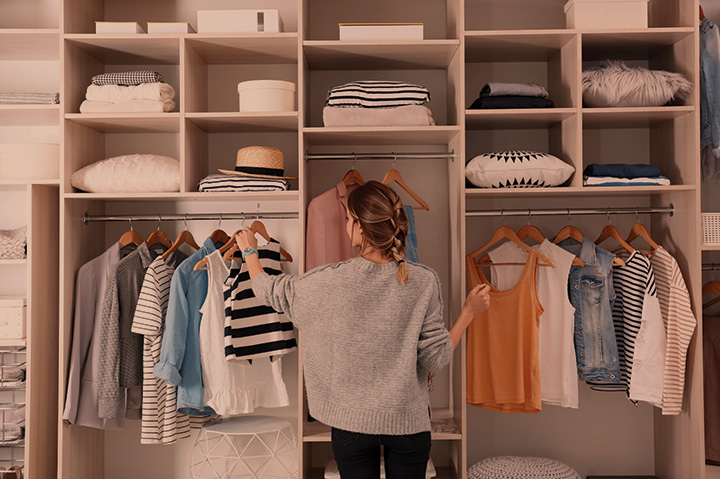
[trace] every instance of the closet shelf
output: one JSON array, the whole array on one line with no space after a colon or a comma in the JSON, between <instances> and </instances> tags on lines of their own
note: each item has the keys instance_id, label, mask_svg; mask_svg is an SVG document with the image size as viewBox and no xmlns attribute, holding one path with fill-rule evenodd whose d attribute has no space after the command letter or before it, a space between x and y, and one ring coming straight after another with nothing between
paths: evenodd
<instances>
[{"instance_id":1,"label":"closet shelf","mask_svg":"<svg viewBox=\"0 0 720 479\"><path fill-rule=\"evenodd\" d=\"M353 145L357 144L368 145L446 145L460 133L460 126L429 126L427 127L364 127L360 128L326 127L307 127L302 130L305 138L310 145Z\"/></svg>"},{"instance_id":2,"label":"closet shelf","mask_svg":"<svg viewBox=\"0 0 720 479\"><path fill-rule=\"evenodd\" d=\"M605 108L582 108L583 127L587 129L612 129L641 128L652 127L664 122L678 118L684 115L692 114L695 110L694 106L661 106L657 107L627 107Z\"/></svg>"},{"instance_id":3,"label":"closet shelf","mask_svg":"<svg viewBox=\"0 0 720 479\"><path fill-rule=\"evenodd\" d=\"M401 41L386 42L303 41L304 52L311 70L343 70L388 69L392 70L405 69L443 69L447 68L459 47L459 39L443 40Z\"/></svg>"},{"instance_id":4,"label":"closet shelf","mask_svg":"<svg viewBox=\"0 0 720 479\"><path fill-rule=\"evenodd\" d=\"M59 61L59 29L16 29L0 28L0 61Z\"/></svg>"},{"instance_id":5,"label":"closet shelf","mask_svg":"<svg viewBox=\"0 0 720 479\"><path fill-rule=\"evenodd\" d=\"M465 123L466 129L474 130L481 129L492 130L515 129L539 129L548 128L560 123L578 113L578 108L546 108L542 109L538 108L522 109L472 110L466 110L465 115Z\"/></svg>"},{"instance_id":6,"label":"closet shelf","mask_svg":"<svg viewBox=\"0 0 720 479\"><path fill-rule=\"evenodd\" d=\"M59 185L59 179L28 179L24 180L0 180L0 187L5 186L16 186L21 187L18 189L24 189L28 186L33 185Z\"/></svg>"},{"instance_id":7,"label":"closet shelf","mask_svg":"<svg viewBox=\"0 0 720 479\"><path fill-rule=\"evenodd\" d=\"M109 35L87 34L67 34L63 36L67 43L74 45L104 64L150 65L159 64L166 64L175 65L179 64L181 36L173 37L158 37L143 35Z\"/></svg>"},{"instance_id":8,"label":"closet shelf","mask_svg":"<svg viewBox=\"0 0 720 479\"><path fill-rule=\"evenodd\" d=\"M720 251L720 244L702 244L701 246L701 250L704 251Z\"/></svg>"},{"instance_id":9,"label":"closet shelf","mask_svg":"<svg viewBox=\"0 0 720 479\"><path fill-rule=\"evenodd\" d=\"M185 36L187 45L208 64L281 64L296 63L298 59L298 33L275 33L232 35L199 35Z\"/></svg>"},{"instance_id":10,"label":"closet shelf","mask_svg":"<svg viewBox=\"0 0 720 479\"><path fill-rule=\"evenodd\" d=\"M0 259L0 266L7 265L26 265L27 263L27 259Z\"/></svg>"},{"instance_id":11,"label":"closet shelf","mask_svg":"<svg viewBox=\"0 0 720 479\"><path fill-rule=\"evenodd\" d=\"M695 29L691 27L668 27L666 28L632 29L624 30L595 30L581 33L583 61L601 61L610 58L618 58L624 60L646 60L651 56L669 48L686 38L692 41Z\"/></svg>"},{"instance_id":12,"label":"closet shelf","mask_svg":"<svg viewBox=\"0 0 720 479\"><path fill-rule=\"evenodd\" d=\"M318 421L305 423L304 428L303 442L331 442L331 428L328 426ZM462 440L462 435L458 432L432 432L432 440L436 441L439 440L458 441ZM450 419L450 423L454 424L454 420ZM433 411L433 418L436 414L436 411Z\"/></svg>"},{"instance_id":13,"label":"closet shelf","mask_svg":"<svg viewBox=\"0 0 720 479\"><path fill-rule=\"evenodd\" d=\"M271 112L265 113L261 112L251 113L218 112L196 113L186 113L185 118L204 130L211 133L222 132L234 133L239 132L298 132L298 112L293 112Z\"/></svg>"},{"instance_id":14,"label":"closet shelf","mask_svg":"<svg viewBox=\"0 0 720 479\"><path fill-rule=\"evenodd\" d=\"M189 192L149 193L85 193L81 192L73 193L65 193L63 198L70 199L121 201L135 200L150 201L181 200L206 201L222 201L226 200L243 201L278 200L285 201L298 200L298 190L296 190L274 192L270 191L260 192L237 192L215 193Z\"/></svg>"},{"instance_id":15,"label":"closet shelf","mask_svg":"<svg viewBox=\"0 0 720 479\"><path fill-rule=\"evenodd\" d=\"M60 105L0 105L0 126L57 126L60 118Z\"/></svg>"},{"instance_id":16,"label":"closet shelf","mask_svg":"<svg viewBox=\"0 0 720 479\"><path fill-rule=\"evenodd\" d=\"M696 187L692 185L671 185L669 186L646 186L624 187L561 187L537 188L466 188L466 198L509 197L546 197L550 198L562 196L590 197L599 196L606 196L610 194L614 196L635 196L658 195L677 192L690 191L695 191Z\"/></svg>"},{"instance_id":17,"label":"closet shelf","mask_svg":"<svg viewBox=\"0 0 720 479\"><path fill-rule=\"evenodd\" d=\"M104 133L179 133L180 129L180 114L171 112L169 113L148 113L144 114L128 113L115 113L111 115L89 113L85 114L81 113L71 113L65 115L65 119L88 127Z\"/></svg>"},{"instance_id":18,"label":"closet shelf","mask_svg":"<svg viewBox=\"0 0 720 479\"><path fill-rule=\"evenodd\" d=\"M569 42L577 36L574 30L536 30L518 31L514 30L480 31L465 31L465 58L467 62L529 62L546 61L551 58Z\"/></svg>"},{"instance_id":19,"label":"closet shelf","mask_svg":"<svg viewBox=\"0 0 720 479\"><path fill-rule=\"evenodd\" d=\"M22 339L0 339L0 348L4 349L7 348L17 349L19 350L26 347L26 340ZM8 351L1 351L6 353L10 351ZM22 351L17 351L20 352Z\"/></svg>"}]
</instances>

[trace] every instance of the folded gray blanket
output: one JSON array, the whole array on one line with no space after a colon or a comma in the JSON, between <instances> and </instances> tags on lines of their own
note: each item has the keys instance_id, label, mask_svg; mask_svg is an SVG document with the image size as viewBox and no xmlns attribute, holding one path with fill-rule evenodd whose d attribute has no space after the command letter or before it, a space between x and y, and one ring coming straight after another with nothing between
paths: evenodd
<instances>
[{"instance_id":1,"label":"folded gray blanket","mask_svg":"<svg viewBox=\"0 0 720 479\"><path fill-rule=\"evenodd\" d=\"M546 98L549 94L544 87L534 82L516 83L492 82L488 82L482 89L479 95L480 97L491 96L525 96Z\"/></svg>"},{"instance_id":2,"label":"folded gray blanket","mask_svg":"<svg viewBox=\"0 0 720 479\"><path fill-rule=\"evenodd\" d=\"M371 109L359 107L334 107L326 106L323 110L323 121L325 127L351 127L374 126L435 126L431 110L421 105L409 105L392 108Z\"/></svg>"},{"instance_id":3,"label":"folded gray blanket","mask_svg":"<svg viewBox=\"0 0 720 479\"><path fill-rule=\"evenodd\" d=\"M10 93L6 93L0 92L0 104L10 105L15 104L60 104L59 92L55 93L42 93L32 92Z\"/></svg>"}]
</instances>

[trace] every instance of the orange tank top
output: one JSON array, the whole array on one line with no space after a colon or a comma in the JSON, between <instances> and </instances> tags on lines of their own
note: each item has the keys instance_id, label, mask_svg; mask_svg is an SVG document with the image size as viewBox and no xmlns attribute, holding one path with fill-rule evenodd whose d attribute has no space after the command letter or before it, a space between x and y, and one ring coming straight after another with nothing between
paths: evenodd
<instances>
[{"instance_id":1,"label":"orange tank top","mask_svg":"<svg viewBox=\"0 0 720 479\"><path fill-rule=\"evenodd\" d=\"M478 407L506 412L538 413L541 409L541 393L539 355L539 320L543 309L538 299L536 289L537 252L533 251L529 255L521 276L515 286L508 290L498 290L491 285L489 309L475 317L468 328L467 341L467 402ZM490 284L474 259L467 257L466 262L471 287L481 284Z\"/></svg>"}]
</instances>

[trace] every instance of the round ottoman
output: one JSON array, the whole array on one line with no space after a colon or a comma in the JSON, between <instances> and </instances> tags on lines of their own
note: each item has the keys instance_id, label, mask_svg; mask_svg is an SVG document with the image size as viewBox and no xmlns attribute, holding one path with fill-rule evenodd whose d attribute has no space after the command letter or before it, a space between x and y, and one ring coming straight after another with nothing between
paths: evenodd
<instances>
[{"instance_id":1,"label":"round ottoman","mask_svg":"<svg viewBox=\"0 0 720 479\"><path fill-rule=\"evenodd\" d=\"M275 417L263 416L247 416L227 419L203 427L198 436L192 452L190 471L192 479L293 479L297 477L298 470L296 438L291 425L287 420Z\"/></svg>"},{"instance_id":2,"label":"round ottoman","mask_svg":"<svg viewBox=\"0 0 720 479\"><path fill-rule=\"evenodd\" d=\"M566 464L549 458L509 456L499 456L485 459L475 464L468 469L467 479L583 479L576 471Z\"/></svg>"}]
</instances>

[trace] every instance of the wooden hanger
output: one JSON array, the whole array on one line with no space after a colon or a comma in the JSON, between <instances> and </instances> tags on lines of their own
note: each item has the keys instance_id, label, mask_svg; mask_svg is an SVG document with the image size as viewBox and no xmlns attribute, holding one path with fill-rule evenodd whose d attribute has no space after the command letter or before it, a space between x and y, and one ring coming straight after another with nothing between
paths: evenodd
<instances>
[{"instance_id":1,"label":"wooden hanger","mask_svg":"<svg viewBox=\"0 0 720 479\"><path fill-rule=\"evenodd\" d=\"M223 245L228 242L230 238L224 230L220 229L215 229L217 230L213 231L209 237L213 244L222 243L223 243Z\"/></svg>"},{"instance_id":2,"label":"wooden hanger","mask_svg":"<svg viewBox=\"0 0 720 479\"><path fill-rule=\"evenodd\" d=\"M515 243L529 252L536 251L521 240L510 226L502 225L494 233L491 239L484 245L467 256L474 261L485 251L498 242L503 239L507 239ZM555 267L554 263L548 258L540 252L537 252L538 259L542 260L545 266ZM502 264L492 264L495 266L505 265L501 263Z\"/></svg>"},{"instance_id":3,"label":"wooden hanger","mask_svg":"<svg viewBox=\"0 0 720 479\"><path fill-rule=\"evenodd\" d=\"M120 238L118 242L121 249L131 244L138 246L143 243L143 240L139 233L133 229L131 221L130 222L130 229L124 233Z\"/></svg>"},{"instance_id":4,"label":"wooden hanger","mask_svg":"<svg viewBox=\"0 0 720 479\"><path fill-rule=\"evenodd\" d=\"M541 244L546 239L540 230L535 226L529 224L522 227L517 233L519 239L523 240L529 237ZM581 259L576 256L573 259L573 264L579 266L585 266Z\"/></svg>"},{"instance_id":5,"label":"wooden hanger","mask_svg":"<svg viewBox=\"0 0 720 479\"><path fill-rule=\"evenodd\" d=\"M699 6L699 16L700 20L702 20L706 18L704 12L703 7L701 6Z\"/></svg>"},{"instance_id":6,"label":"wooden hanger","mask_svg":"<svg viewBox=\"0 0 720 479\"><path fill-rule=\"evenodd\" d=\"M150 234L146 241L147 246L149 247L157 243L159 243L169 248L173 245L166 233L161 230L160 227L161 218L159 215L158 220L158 228L154 232Z\"/></svg>"},{"instance_id":7,"label":"wooden hanger","mask_svg":"<svg viewBox=\"0 0 720 479\"><path fill-rule=\"evenodd\" d=\"M702 289L702 295L703 299L710 295L715 294L717 297L705 303L703 303L702 308L705 309L719 302L720 302L720 282L714 281L715 280L707 282Z\"/></svg>"},{"instance_id":8,"label":"wooden hanger","mask_svg":"<svg viewBox=\"0 0 720 479\"><path fill-rule=\"evenodd\" d=\"M349 186L350 184L355 183L359 185L364 185L365 182L361 175L358 171L353 168L348 171L343 178L343 182L345 186Z\"/></svg>"},{"instance_id":9,"label":"wooden hanger","mask_svg":"<svg viewBox=\"0 0 720 479\"><path fill-rule=\"evenodd\" d=\"M553 243L556 244L570 237L581 243L583 242L584 236L582 232L574 225L567 225L560 230L554 238Z\"/></svg>"},{"instance_id":10,"label":"wooden hanger","mask_svg":"<svg viewBox=\"0 0 720 479\"><path fill-rule=\"evenodd\" d=\"M659 248L659 244L654 241L651 237L646 227L642 224L638 222L632 228L625 242L630 243L637 238L640 237L645 240L648 245L650 245L653 250L657 250ZM647 252L643 251L644 254L648 254L652 252Z\"/></svg>"},{"instance_id":11,"label":"wooden hanger","mask_svg":"<svg viewBox=\"0 0 720 479\"><path fill-rule=\"evenodd\" d=\"M187 244L191 247L197 251L201 248L196 242L191 232L187 228L187 223L185 223L185 228L178 236L176 240L168 250L164 253L162 255L163 260L167 260L168 257L172 254L183 244Z\"/></svg>"},{"instance_id":12,"label":"wooden hanger","mask_svg":"<svg viewBox=\"0 0 720 479\"><path fill-rule=\"evenodd\" d=\"M260 234L265 240L269 242L271 240L271 236L269 235L265 226L260 220L256 220L251 224L250 229L256 234ZM234 253L236 253L238 250L237 244L234 242L235 236L240 230L233 234L233 243L231 247L227 250L223 256L223 259L226 260L230 259ZM279 251L283 258L285 258L280 261L287 261L292 262L293 260L292 256L285 250L281 246ZM225 248L227 244L222 247Z\"/></svg>"},{"instance_id":13,"label":"wooden hanger","mask_svg":"<svg viewBox=\"0 0 720 479\"><path fill-rule=\"evenodd\" d=\"M387 185L393 182L397 183L416 201L421 205L412 208L416 209L420 209L429 210L429 205L418 195L411 189L407 186L398 170L391 168L386 174L382 181L383 184Z\"/></svg>"},{"instance_id":14,"label":"wooden hanger","mask_svg":"<svg viewBox=\"0 0 720 479\"><path fill-rule=\"evenodd\" d=\"M235 237L242 229L238 229L230 236L225 240L223 245L217 250L221 253L223 253L234 246L236 244ZM207 265L209 258L206 256L195 264L193 268L194 271L207 270ZM217 230L213 233L217 233L219 231L227 236L223 230Z\"/></svg>"},{"instance_id":15,"label":"wooden hanger","mask_svg":"<svg viewBox=\"0 0 720 479\"><path fill-rule=\"evenodd\" d=\"M635 250L627 241L623 240L619 232L615 226L611 224L607 224L602 230L600 236L596 239L595 244L598 245L609 238L615 239L618 244L631 254ZM615 256L613 260L613 266L623 267L627 265L624 260L618 256Z\"/></svg>"}]
</instances>

